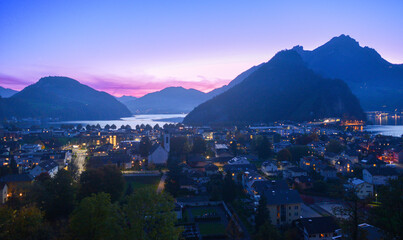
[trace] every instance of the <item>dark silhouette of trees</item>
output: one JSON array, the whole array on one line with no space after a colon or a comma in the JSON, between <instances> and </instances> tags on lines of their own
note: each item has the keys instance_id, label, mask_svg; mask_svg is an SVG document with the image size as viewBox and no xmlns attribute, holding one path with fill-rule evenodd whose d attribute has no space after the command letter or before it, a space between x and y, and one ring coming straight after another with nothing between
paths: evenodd
<instances>
[{"instance_id":1,"label":"dark silhouette of trees","mask_svg":"<svg viewBox=\"0 0 403 240\"><path fill-rule=\"evenodd\" d=\"M267 159L271 156L272 152L272 146L267 137L265 136L257 136L254 140L254 147L256 151L259 158L262 159Z\"/></svg>"},{"instance_id":2,"label":"dark silhouette of trees","mask_svg":"<svg viewBox=\"0 0 403 240\"><path fill-rule=\"evenodd\" d=\"M139 150L140 154L142 157L146 157L148 156L152 146L151 143L151 142L147 136L146 136L142 138L140 142Z\"/></svg>"},{"instance_id":3,"label":"dark silhouette of trees","mask_svg":"<svg viewBox=\"0 0 403 240\"><path fill-rule=\"evenodd\" d=\"M95 169L89 169L85 171L81 174L80 181L80 186L78 194L80 200L81 199L90 196L97 193L104 192L110 194L112 202L114 202L120 199L123 193L125 181L120 170L113 166L106 166L101 168Z\"/></svg>"},{"instance_id":4,"label":"dark silhouette of trees","mask_svg":"<svg viewBox=\"0 0 403 240\"><path fill-rule=\"evenodd\" d=\"M226 202L232 202L237 196L237 187L235 182L234 181L231 173L227 173L224 178L222 193L223 200Z\"/></svg>"},{"instance_id":5,"label":"dark silhouette of trees","mask_svg":"<svg viewBox=\"0 0 403 240\"><path fill-rule=\"evenodd\" d=\"M267 207L267 201L266 197L262 195L260 199L259 198L259 203L255 217L255 231L258 232L261 226L265 224L265 222L269 222L270 223L269 215L269 211Z\"/></svg>"},{"instance_id":6,"label":"dark silhouette of trees","mask_svg":"<svg viewBox=\"0 0 403 240\"><path fill-rule=\"evenodd\" d=\"M174 212L173 213L174 203L173 198L165 194L157 194L156 192L145 189L141 189L128 197L127 202L123 209L128 223L126 232L127 236L127 239L170 239L174 240L178 239L181 229L176 227L175 228L176 216Z\"/></svg>"},{"instance_id":7,"label":"dark silhouette of trees","mask_svg":"<svg viewBox=\"0 0 403 240\"><path fill-rule=\"evenodd\" d=\"M110 195L106 193L100 192L100 193L92 195L83 199L73 213L70 220L70 234L73 239L93 240L110 239L123 239L123 219L117 206L111 203Z\"/></svg>"},{"instance_id":8,"label":"dark silhouette of trees","mask_svg":"<svg viewBox=\"0 0 403 240\"><path fill-rule=\"evenodd\" d=\"M292 160L292 156L289 150L287 149L283 149L279 151L277 155L277 160L280 161L290 161Z\"/></svg>"},{"instance_id":9,"label":"dark silhouette of trees","mask_svg":"<svg viewBox=\"0 0 403 240\"><path fill-rule=\"evenodd\" d=\"M326 146L326 152L329 152L337 154L341 153L344 149L344 147L339 141L335 140L330 140L328 144Z\"/></svg>"},{"instance_id":10,"label":"dark silhouette of trees","mask_svg":"<svg viewBox=\"0 0 403 240\"><path fill-rule=\"evenodd\" d=\"M278 240L282 239L280 234L276 227L271 224L267 221L262 225L260 226L258 231L257 231L253 237L254 240ZM293 238L293 240L296 239L298 238Z\"/></svg>"},{"instance_id":11,"label":"dark silhouette of trees","mask_svg":"<svg viewBox=\"0 0 403 240\"><path fill-rule=\"evenodd\" d=\"M294 146L287 148L291 154L292 158L291 159L292 162L297 163L301 160L299 159L305 156L309 156L311 151L309 147L302 145L297 145L295 146Z\"/></svg>"},{"instance_id":12,"label":"dark silhouette of trees","mask_svg":"<svg viewBox=\"0 0 403 240\"><path fill-rule=\"evenodd\" d=\"M381 187L378 189L377 198L381 205L370 210L370 215L369 219L372 224L379 227L385 231L389 239L403 239L403 231L402 227L403 223L403 178L401 175L398 180L390 180L389 186Z\"/></svg>"},{"instance_id":13,"label":"dark silhouette of trees","mask_svg":"<svg viewBox=\"0 0 403 240\"><path fill-rule=\"evenodd\" d=\"M187 137L183 136L174 136L176 137L171 137L170 150L170 154L172 154L174 156L183 156L189 153L191 149L190 150L190 146Z\"/></svg>"},{"instance_id":14,"label":"dark silhouette of trees","mask_svg":"<svg viewBox=\"0 0 403 240\"><path fill-rule=\"evenodd\" d=\"M38 208L34 207L24 207L18 210L14 210L5 206L0 208L0 239L19 239L38 240L42 240L51 239L51 232L49 226L45 223L43 218L43 214Z\"/></svg>"},{"instance_id":15,"label":"dark silhouette of trees","mask_svg":"<svg viewBox=\"0 0 403 240\"><path fill-rule=\"evenodd\" d=\"M207 149L205 140L201 137L195 137L193 140L192 153L197 154L203 154L207 151L205 150Z\"/></svg>"}]
</instances>

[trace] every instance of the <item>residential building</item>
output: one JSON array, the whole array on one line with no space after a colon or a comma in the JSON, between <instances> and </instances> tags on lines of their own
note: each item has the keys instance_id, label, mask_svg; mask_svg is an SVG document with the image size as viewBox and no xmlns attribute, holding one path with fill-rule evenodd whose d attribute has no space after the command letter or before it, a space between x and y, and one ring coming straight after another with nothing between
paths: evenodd
<instances>
[{"instance_id":1,"label":"residential building","mask_svg":"<svg viewBox=\"0 0 403 240\"><path fill-rule=\"evenodd\" d=\"M274 176L278 174L279 173L278 168L276 163L272 161L267 161L263 163L261 167L262 172L268 176Z\"/></svg>"},{"instance_id":2,"label":"residential building","mask_svg":"<svg viewBox=\"0 0 403 240\"><path fill-rule=\"evenodd\" d=\"M298 167L289 167L288 169L283 171L283 178L291 178L303 176L308 176L308 173L304 170Z\"/></svg>"},{"instance_id":3,"label":"residential building","mask_svg":"<svg viewBox=\"0 0 403 240\"><path fill-rule=\"evenodd\" d=\"M59 169L59 165L54 161L52 160L48 160L46 161L42 161L29 172L32 177L34 178L38 176L42 173L47 173L51 176L49 177L54 177L57 173Z\"/></svg>"},{"instance_id":4,"label":"residential building","mask_svg":"<svg viewBox=\"0 0 403 240\"><path fill-rule=\"evenodd\" d=\"M152 164L161 165L166 164L168 159L168 151L159 144L154 144L151 149L148 156L148 164Z\"/></svg>"},{"instance_id":5,"label":"residential building","mask_svg":"<svg viewBox=\"0 0 403 240\"><path fill-rule=\"evenodd\" d=\"M363 180L368 183L375 185L384 185L388 184L388 181L392 179L397 179L399 174L398 173L395 168L383 167L370 167L372 168L363 169Z\"/></svg>"},{"instance_id":6,"label":"residential building","mask_svg":"<svg viewBox=\"0 0 403 240\"><path fill-rule=\"evenodd\" d=\"M352 179L348 179L348 181L346 185L345 186L347 189L352 190L355 192L358 198L363 199L373 196L373 190L374 192L373 185L360 179L354 178L350 178Z\"/></svg>"},{"instance_id":7,"label":"residential building","mask_svg":"<svg viewBox=\"0 0 403 240\"><path fill-rule=\"evenodd\" d=\"M8 188L7 184L3 182L2 184L0 181L0 203L3 204L7 201L8 189Z\"/></svg>"},{"instance_id":8,"label":"residential building","mask_svg":"<svg viewBox=\"0 0 403 240\"><path fill-rule=\"evenodd\" d=\"M335 232L339 227L333 217L328 216L324 217L302 218L295 221L296 225L302 234L304 240L332 240L334 236L336 236Z\"/></svg>"},{"instance_id":9,"label":"residential building","mask_svg":"<svg viewBox=\"0 0 403 240\"><path fill-rule=\"evenodd\" d=\"M282 225L291 224L295 220L300 218L301 212L301 208L302 200L297 190L289 190L287 183L283 180L278 181L265 181L255 182L252 186L259 195L260 196L265 196L267 202L267 206L269 210L271 223L278 226Z\"/></svg>"}]
</instances>

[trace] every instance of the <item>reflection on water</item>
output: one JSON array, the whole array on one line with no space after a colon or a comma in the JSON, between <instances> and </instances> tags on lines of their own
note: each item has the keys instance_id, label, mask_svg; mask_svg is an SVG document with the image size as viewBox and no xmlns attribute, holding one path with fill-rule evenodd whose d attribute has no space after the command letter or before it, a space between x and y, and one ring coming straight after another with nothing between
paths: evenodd
<instances>
[{"instance_id":1,"label":"reflection on water","mask_svg":"<svg viewBox=\"0 0 403 240\"><path fill-rule=\"evenodd\" d=\"M80 121L68 121L51 123L56 125L65 124L82 124L83 126L90 125L95 125L100 124L101 128L108 124L110 125L115 124L118 128L123 125L130 125L132 129L137 125L145 124L144 125L150 124L149 125L153 126L157 124L162 127L165 123L166 124L181 122L186 115L187 114L149 114L145 115L136 115L132 117L124 118L117 120L104 120L84 121L86 120Z\"/></svg>"},{"instance_id":2,"label":"reflection on water","mask_svg":"<svg viewBox=\"0 0 403 240\"><path fill-rule=\"evenodd\" d=\"M368 125L363 129L370 132L371 132L375 134L379 134L387 136L401 137L403 134L403 125Z\"/></svg>"},{"instance_id":3,"label":"reflection on water","mask_svg":"<svg viewBox=\"0 0 403 240\"><path fill-rule=\"evenodd\" d=\"M372 132L376 134L380 134L385 135L399 137L403 135L403 113L401 112L381 112L377 111L379 112L367 112L368 120L369 122L373 124L374 125L367 125L365 128L366 131Z\"/></svg>"},{"instance_id":4,"label":"reflection on water","mask_svg":"<svg viewBox=\"0 0 403 240\"><path fill-rule=\"evenodd\" d=\"M368 120L368 121L375 125L403 125L403 113L399 112L367 112Z\"/></svg>"}]
</instances>

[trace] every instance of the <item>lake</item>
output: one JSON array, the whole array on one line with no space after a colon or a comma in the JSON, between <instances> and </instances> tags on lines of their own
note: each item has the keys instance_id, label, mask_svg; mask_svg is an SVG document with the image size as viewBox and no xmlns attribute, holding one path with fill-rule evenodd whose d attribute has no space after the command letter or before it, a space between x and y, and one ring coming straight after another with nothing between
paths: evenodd
<instances>
[{"instance_id":1,"label":"lake","mask_svg":"<svg viewBox=\"0 0 403 240\"><path fill-rule=\"evenodd\" d=\"M51 124L57 125L66 124L81 124L85 126L89 124L94 125L100 124L101 128L108 124L110 125L115 124L118 128L122 125L129 125L134 129L136 125L147 124L154 126L158 123L161 127L165 124L175 123L182 122L183 118L188 114L148 114L146 115L136 115L132 117L124 118L117 120L105 120L83 121L72 121L56 122ZM392 136L399 137L403 134L403 125L366 125L364 130L377 134L388 135Z\"/></svg>"},{"instance_id":2,"label":"lake","mask_svg":"<svg viewBox=\"0 0 403 240\"><path fill-rule=\"evenodd\" d=\"M403 125L368 125L364 127L364 130L371 132L375 134L379 134L383 135L399 137L403 135Z\"/></svg>"},{"instance_id":3,"label":"lake","mask_svg":"<svg viewBox=\"0 0 403 240\"><path fill-rule=\"evenodd\" d=\"M90 125L95 125L99 124L102 128L108 124L110 125L115 124L118 128L123 125L129 125L134 129L136 125L147 124L154 126L157 124L162 127L165 124L175 123L182 122L183 118L188 114L148 114L146 115L136 115L131 117L123 118L116 120L98 120L84 121L86 120L80 121L69 121L57 122L51 123L55 125L68 124L75 124L73 125L82 124L83 126Z\"/></svg>"}]
</instances>

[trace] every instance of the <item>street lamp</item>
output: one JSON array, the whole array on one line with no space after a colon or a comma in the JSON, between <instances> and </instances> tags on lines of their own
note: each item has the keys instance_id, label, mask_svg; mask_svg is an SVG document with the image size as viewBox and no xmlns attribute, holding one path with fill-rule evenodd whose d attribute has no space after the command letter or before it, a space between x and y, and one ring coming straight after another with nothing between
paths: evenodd
<instances>
[{"instance_id":1,"label":"street lamp","mask_svg":"<svg viewBox=\"0 0 403 240\"><path fill-rule=\"evenodd\" d=\"M375 192L376 202L378 202L378 194L376 193Z\"/></svg>"}]
</instances>

